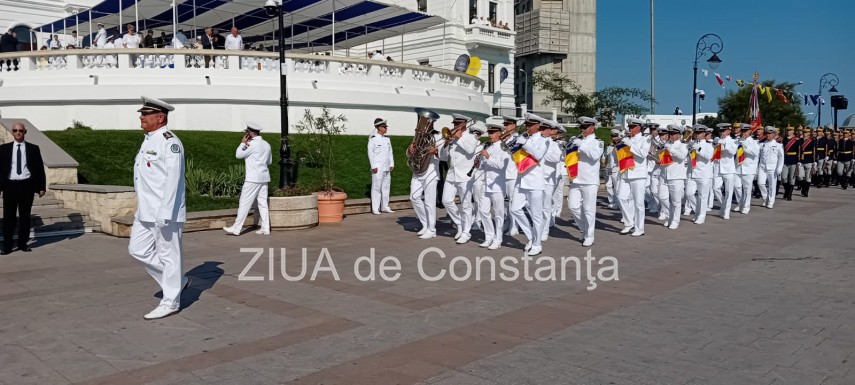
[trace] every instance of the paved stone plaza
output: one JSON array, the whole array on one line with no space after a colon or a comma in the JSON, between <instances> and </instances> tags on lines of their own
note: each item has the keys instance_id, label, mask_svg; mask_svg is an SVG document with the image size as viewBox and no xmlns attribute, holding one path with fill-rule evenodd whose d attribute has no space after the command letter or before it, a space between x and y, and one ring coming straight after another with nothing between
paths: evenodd
<instances>
[{"instance_id":1,"label":"paved stone plaza","mask_svg":"<svg viewBox=\"0 0 855 385\"><path fill-rule=\"evenodd\" d=\"M422 250L435 245L447 255L442 261L435 253L424 257L424 273L434 276L456 256L522 256L524 237L509 238L497 254L478 247L480 232L467 245L455 245L447 219L440 225L441 235L433 240L417 240L415 215L410 209L384 216L360 215L347 218L343 224L263 236L248 233L238 238L214 230L185 235L185 267L194 284L183 296L184 310L176 316L148 322L141 318L157 304L155 283L127 253L128 240L102 235L36 241L32 254L16 252L0 258L0 383L5 384L353 384L601 384L834 385L855 384L855 283L853 275L855 193L834 188L811 191L811 198L778 203L773 211L755 205L748 216L733 212L730 222L711 215L704 226L685 221L674 232L649 219L644 238L620 237L616 211L601 208L593 257L614 256L619 262L619 281L602 282L590 292L583 259L582 282L575 281L575 266L569 265L567 282L489 281L489 273L458 283L448 276L433 283L421 278L417 261ZM298 274L300 248L307 248L309 270L302 282L287 282L280 273L281 253L275 252L274 280L238 281L253 254L240 252L241 247L287 247L287 274ZM377 259L392 255L402 263L399 279L361 282L354 276L354 262L374 247ZM585 257L577 229L563 220L544 244L544 255ZM320 272L313 282L309 279L322 248L327 249L341 279L337 282L329 272ZM246 272L248 276L268 276L267 255Z\"/></svg>"}]
</instances>

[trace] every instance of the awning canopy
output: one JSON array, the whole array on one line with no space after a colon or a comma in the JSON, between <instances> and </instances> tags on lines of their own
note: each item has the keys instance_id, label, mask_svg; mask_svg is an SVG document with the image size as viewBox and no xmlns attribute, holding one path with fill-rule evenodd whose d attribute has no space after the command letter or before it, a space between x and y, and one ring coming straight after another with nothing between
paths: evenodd
<instances>
[{"instance_id":1,"label":"awning canopy","mask_svg":"<svg viewBox=\"0 0 855 385\"><path fill-rule=\"evenodd\" d=\"M285 49L332 46L339 48L349 48L369 42L391 37L441 24L445 21L443 18L372 0L284 0L283 4ZM127 28L118 25L121 19L121 24L136 23L138 15L140 32L150 29L167 32L168 37L172 35L173 27L191 38L195 35L201 35L205 27L216 27L224 35L235 25L245 42L271 40L278 29L277 18L266 16L263 0L176 0L176 11L173 15L172 0L106 0L91 9L92 28L97 31L97 23L103 23L107 29L116 29L123 34ZM83 10L79 13L40 27L45 32L59 32L75 30L81 35L89 31L90 10Z\"/></svg>"}]
</instances>

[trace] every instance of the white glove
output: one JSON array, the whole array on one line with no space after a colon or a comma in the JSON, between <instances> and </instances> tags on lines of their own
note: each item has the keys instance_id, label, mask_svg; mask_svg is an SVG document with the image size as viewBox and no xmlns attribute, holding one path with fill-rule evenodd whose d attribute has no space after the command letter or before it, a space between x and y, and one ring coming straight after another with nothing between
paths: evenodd
<instances>
[{"instance_id":1,"label":"white glove","mask_svg":"<svg viewBox=\"0 0 855 385\"><path fill-rule=\"evenodd\" d=\"M621 144L622 143L626 145L630 145L631 143L631 138L629 137L625 137L621 140Z\"/></svg>"},{"instance_id":2,"label":"white glove","mask_svg":"<svg viewBox=\"0 0 855 385\"><path fill-rule=\"evenodd\" d=\"M167 220L158 218L155 224L156 228L161 229L167 226Z\"/></svg>"}]
</instances>

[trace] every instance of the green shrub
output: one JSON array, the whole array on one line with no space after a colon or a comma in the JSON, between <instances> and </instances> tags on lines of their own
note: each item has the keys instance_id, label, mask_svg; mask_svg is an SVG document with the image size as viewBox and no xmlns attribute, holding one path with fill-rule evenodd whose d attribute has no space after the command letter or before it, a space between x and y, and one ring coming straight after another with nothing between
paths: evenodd
<instances>
[{"instance_id":1,"label":"green shrub","mask_svg":"<svg viewBox=\"0 0 855 385\"><path fill-rule=\"evenodd\" d=\"M77 120L72 120L72 126L68 127L67 130L89 130L89 131L93 130L93 128Z\"/></svg>"}]
</instances>

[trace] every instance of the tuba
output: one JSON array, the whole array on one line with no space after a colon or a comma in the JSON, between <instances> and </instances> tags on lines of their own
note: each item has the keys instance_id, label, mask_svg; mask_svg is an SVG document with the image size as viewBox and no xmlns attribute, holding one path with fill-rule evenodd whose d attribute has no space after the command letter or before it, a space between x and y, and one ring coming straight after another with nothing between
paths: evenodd
<instances>
[{"instance_id":1,"label":"tuba","mask_svg":"<svg viewBox=\"0 0 855 385\"><path fill-rule=\"evenodd\" d=\"M412 151L407 151L408 164L414 175L423 174L427 169L431 162L433 154L429 154L429 149L436 145L433 132L433 123L440 118L436 112L423 108L415 108L415 112L419 115L412 144Z\"/></svg>"}]
</instances>

